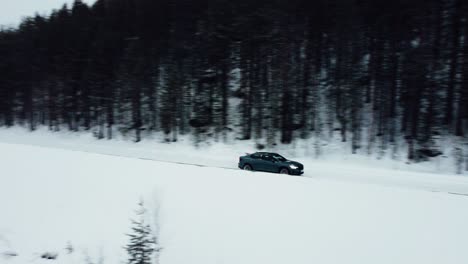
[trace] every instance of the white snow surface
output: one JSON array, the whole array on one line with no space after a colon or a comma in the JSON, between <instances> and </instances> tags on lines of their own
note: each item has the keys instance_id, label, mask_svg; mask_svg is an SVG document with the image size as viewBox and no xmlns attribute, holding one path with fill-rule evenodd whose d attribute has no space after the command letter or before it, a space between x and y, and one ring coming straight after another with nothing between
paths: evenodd
<instances>
[{"instance_id":1,"label":"white snow surface","mask_svg":"<svg viewBox=\"0 0 468 264\"><path fill-rule=\"evenodd\" d=\"M278 263L381 263L468 263L468 177L389 169L394 165L383 162L366 165L349 161L338 162L296 158L305 164L305 175L301 177L266 173L242 171L236 168L242 145L212 145L198 150L187 144L163 144L144 141L138 144L122 141L97 141L86 136L62 133L52 134L43 131L32 133L19 129L0 129L0 231L0 264L45 263L125 263L126 256L124 248L139 199L143 199L150 212L148 216L154 230L159 230L161 249L160 264L213 263L241 264ZM56 260L46 260L39 257L46 252L58 255ZM72 245L72 253L67 252L66 247ZM179 163L203 165L197 166Z\"/></svg>"}]
</instances>

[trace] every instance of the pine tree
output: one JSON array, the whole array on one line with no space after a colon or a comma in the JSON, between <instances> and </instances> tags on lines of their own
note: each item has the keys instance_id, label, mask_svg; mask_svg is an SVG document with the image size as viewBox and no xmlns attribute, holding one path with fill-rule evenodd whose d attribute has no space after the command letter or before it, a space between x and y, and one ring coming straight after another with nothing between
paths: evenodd
<instances>
[{"instance_id":1,"label":"pine tree","mask_svg":"<svg viewBox=\"0 0 468 264\"><path fill-rule=\"evenodd\" d=\"M129 256L127 264L151 264L155 253L158 253L160 249L158 246L157 239L153 233L149 224L146 223L146 210L144 206L143 201L140 201L139 208L136 212L139 220L132 220L132 233L127 235L130 237L130 242L125 248Z\"/></svg>"}]
</instances>

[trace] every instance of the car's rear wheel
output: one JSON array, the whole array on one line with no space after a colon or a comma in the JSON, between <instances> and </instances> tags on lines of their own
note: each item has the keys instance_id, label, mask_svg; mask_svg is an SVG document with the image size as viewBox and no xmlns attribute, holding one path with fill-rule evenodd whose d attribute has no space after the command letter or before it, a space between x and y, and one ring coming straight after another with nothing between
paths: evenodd
<instances>
[{"instance_id":1,"label":"car's rear wheel","mask_svg":"<svg viewBox=\"0 0 468 264\"><path fill-rule=\"evenodd\" d=\"M251 165L247 164L246 163L243 167L243 170L252 171L252 169Z\"/></svg>"},{"instance_id":2,"label":"car's rear wheel","mask_svg":"<svg viewBox=\"0 0 468 264\"><path fill-rule=\"evenodd\" d=\"M286 168L281 168L279 173L282 174L289 174L289 170Z\"/></svg>"}]
</instances>

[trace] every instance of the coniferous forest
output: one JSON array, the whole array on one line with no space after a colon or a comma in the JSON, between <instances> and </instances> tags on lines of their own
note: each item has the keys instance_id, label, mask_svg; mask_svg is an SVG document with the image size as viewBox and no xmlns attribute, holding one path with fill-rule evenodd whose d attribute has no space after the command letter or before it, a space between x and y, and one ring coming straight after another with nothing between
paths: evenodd
<instances>
[{"instance_id":1,"label":"coniferous forest","mask_svg":"<svg viewBox=\"0 0 468 264\"><path fill-rule=\"evenodd\" d=\"M464 0L223 0L98 0L92 7L76 0L73 5L60 7L46 17L37 15L24 19L18 28L1 28L0 36L0 126L24 125L33 130L40 126L48 126L50 130L95 131L98 138L113 138L118 133L132 136L138 142L150 133L162 133L167 141L177 141L180 135L192 135L196 141L222 141L232 134L239 140L258 140L269 146L280 143L289 144L298 139L309 139L311 145L335 137L348 144L350 153L367 153L376 147L384 152L402 151L409 160L418 161L442 154L441 139L452 138L460 151L468 142L468 2ZM404 149L394 149L398 142L404 142Z\"/></svg>"}]
</instances>

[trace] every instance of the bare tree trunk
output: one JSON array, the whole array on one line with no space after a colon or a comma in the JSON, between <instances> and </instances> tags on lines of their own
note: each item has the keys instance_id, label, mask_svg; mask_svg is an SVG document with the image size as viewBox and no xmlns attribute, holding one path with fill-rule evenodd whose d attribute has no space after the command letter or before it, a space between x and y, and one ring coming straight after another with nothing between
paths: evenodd
<instances>
[{"instance_id":1,"label":"bare tree trunk","mask_svg":"<svg viewBox=\"0 0 468 264\"><path fill-rule=\"evenodd\" d=\"M458 61L460 41L460 32L461 16L462 0L455 0L455 5L453 9L452 30L452 42L450 64L450 71L446 102L445 124L451 131L452 127L454 109L455 91L457 83L457 77Z\"/></svg>"}]
</instances>

